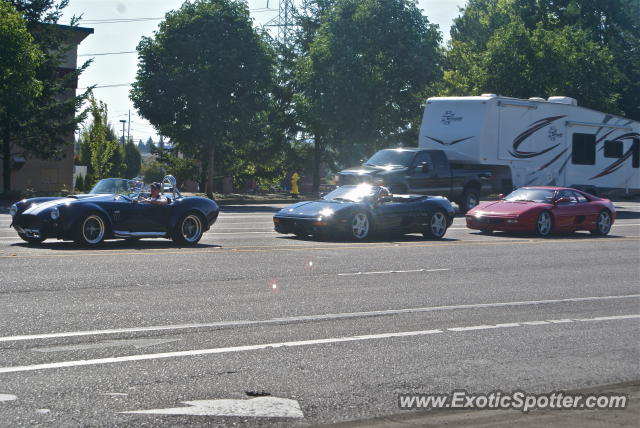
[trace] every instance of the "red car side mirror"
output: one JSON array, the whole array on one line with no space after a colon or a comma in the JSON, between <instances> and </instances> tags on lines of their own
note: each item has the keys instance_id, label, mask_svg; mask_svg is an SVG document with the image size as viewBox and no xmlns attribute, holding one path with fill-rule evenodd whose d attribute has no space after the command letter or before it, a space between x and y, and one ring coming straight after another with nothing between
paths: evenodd
<instances>
[{"instance_id":1,"label":"red car side mirror","mask_svg":"<svg viewBox=\"0 0 640 428\"><path fill-rule=\"evenodd\" d=\"M561 204L570 203L571 199L567 197L564 197L557 199L555 202L556 205Z\"/></svg>"},{"instance_id":2,"label":"red car side mirror","mask_svg":"<svg viewBox=\"0 0 640 428\"><path fill-rule=\"evenodd\" d=\"M498 196L498 199L501 200L505 198L505 195L502 193L501 192Z\"/></svg>"}]
</instances>

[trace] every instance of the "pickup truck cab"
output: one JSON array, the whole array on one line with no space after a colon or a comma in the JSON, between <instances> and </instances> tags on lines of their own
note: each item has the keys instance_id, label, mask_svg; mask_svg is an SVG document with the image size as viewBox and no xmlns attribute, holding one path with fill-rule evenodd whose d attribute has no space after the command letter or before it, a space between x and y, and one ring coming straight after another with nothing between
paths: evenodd
<instances>
[{"instance_id":1,"label":"pickup truck cab","mask_svg":"<svg viewBox=\"0 0 640 428\"><path fill-rule=\"evenodd\" d=\"M489 181L491 171L472 170L451 167L446 155L442 150L429 150L417 148L383 149L377 152L361 166L341 171L339 175L340 185L355 184L364 182L388 187L393 194L424 194L444 196L458 204L461 212L465 213L479 203L480 196L491 193L492 187Z\"/></svg>"}]
</instances>

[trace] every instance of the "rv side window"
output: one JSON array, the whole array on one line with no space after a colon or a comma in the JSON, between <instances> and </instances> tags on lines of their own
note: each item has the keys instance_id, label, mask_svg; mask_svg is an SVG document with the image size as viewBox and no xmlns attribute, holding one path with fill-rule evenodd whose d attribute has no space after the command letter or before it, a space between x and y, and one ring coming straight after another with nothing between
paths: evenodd
<instances>
[{"instance_id":1,"label":"rv side window","mask_svg":"<svg viewBox=\"0 0 640 428\"><path fill-rule=\"evenodd\" d=\"M609 140L605 141L604 148L604 156L607 158L619 158L623 156L623 145L622 141Z\"/></svg>"},{"instance_id":2,"label":"rv side window","mask_svg":"<svg viewBox=\"0 0 640 428\"><path fill-rule=\"evenodd\" d=\"M572 141L572 163L580 165L595 165L595 134L590 134L574 133Z\"/></svg>"},{"instance_id":3,"label":"rv side window","mask_svg":"<svg viewBox=\"0 0 640 428\"><path fill-rule=\"evenodd\" d=\"M639 168L640 164L640 138L635 138L633 139L632 148L632 167L635 168Z\"/></svg>"}]
</instances>

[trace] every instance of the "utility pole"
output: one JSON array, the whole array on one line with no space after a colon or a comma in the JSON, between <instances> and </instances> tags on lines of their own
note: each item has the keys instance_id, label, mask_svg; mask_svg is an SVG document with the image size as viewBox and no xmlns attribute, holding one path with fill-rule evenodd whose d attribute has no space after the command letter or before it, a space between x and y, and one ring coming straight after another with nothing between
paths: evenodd
<instances>
[{"instance_id":1,"label":"utility pole","mask_svg":"<svg viewBox=\"0 0 640 428\"><path fill-rule=\"evenodd\" d=\"M278 15L264 24L264 27L277 27L277 33L276 40L286 46L290 44L293 40L295 23L295 12L296 12L294 0L279 0L278 11ZM267 9L269 6L269 2L267 2Z\"/></svg>"},{"instance_id":2,"label":"utility pole","mask_svg":"<svg viewBox=\"0 0 640 428\"><path fill-rule=\"evenodd\" d=\"M125 125L127 122L126 120L122 119L120 121L122 124L122 136L121 140L123 149L124 149L124 144L125 144L124 140L125 136Z\"/></svg>"},{"instance_id":3,"label":"utility pole","mask_svg":"<svg viewBox=\"0 0 640 428\"><path fill-rule=\"evenodd\" d=\"M131 112L129 108L128 116L128 120L127 137L127 142L129 141L131 137L130 134L131 115Z\"/></svg>"}]
</instances>

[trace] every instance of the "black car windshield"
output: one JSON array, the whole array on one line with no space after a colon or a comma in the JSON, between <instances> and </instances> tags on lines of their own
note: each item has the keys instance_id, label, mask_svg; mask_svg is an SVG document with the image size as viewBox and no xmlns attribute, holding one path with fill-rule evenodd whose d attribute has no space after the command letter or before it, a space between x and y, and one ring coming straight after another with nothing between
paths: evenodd
<instances>
[{"instance_id":1,"label":"black car windshield","mask_svg":"<svg viewBox=\"0 0 640 428\"><path fill-rule=\"evenodd\" d=\"M133 193L138 193L142 187L142 183L131 180L123 179L110 178L101 180L91 189L90 194L117 194L127 196L129 196Z\"/></svg>"},{"instance_id":2,"label":"black car windshield","mask_svg":"<svg viewBox=\"0 0 640 428\"><path fill-rule=\"evenodd\" d=\"M360 202L375 195L378 191L378 187L367 184L362 184L358 185L353 185L341 186L324 196L323 199L328 201L345 202Z\"/></svg>"},{"instance_id":3,"label":"black car windshield","mask_svg":"<svg viewBox=\"0 0 640 428\"><path fill-rule=\"evenodd\" d=\"M389 166L393 165L400 166L410 166L416 152L397 149L387 149L376 152L364 165L379 166Z\"/></svg>"},{"instance_id":4,"label":"black car windshield","mask_svg":"<svg viewBox=\"0 0 640 428\"><path fill-rule=\"evenodd\" d=\"M516 190L505 197L505 200L514 202L517 201L523 201L545 203L552 203L555 190L550 189L542 189L522 188L517 190Z\"/></svg>"}]
</instances>

